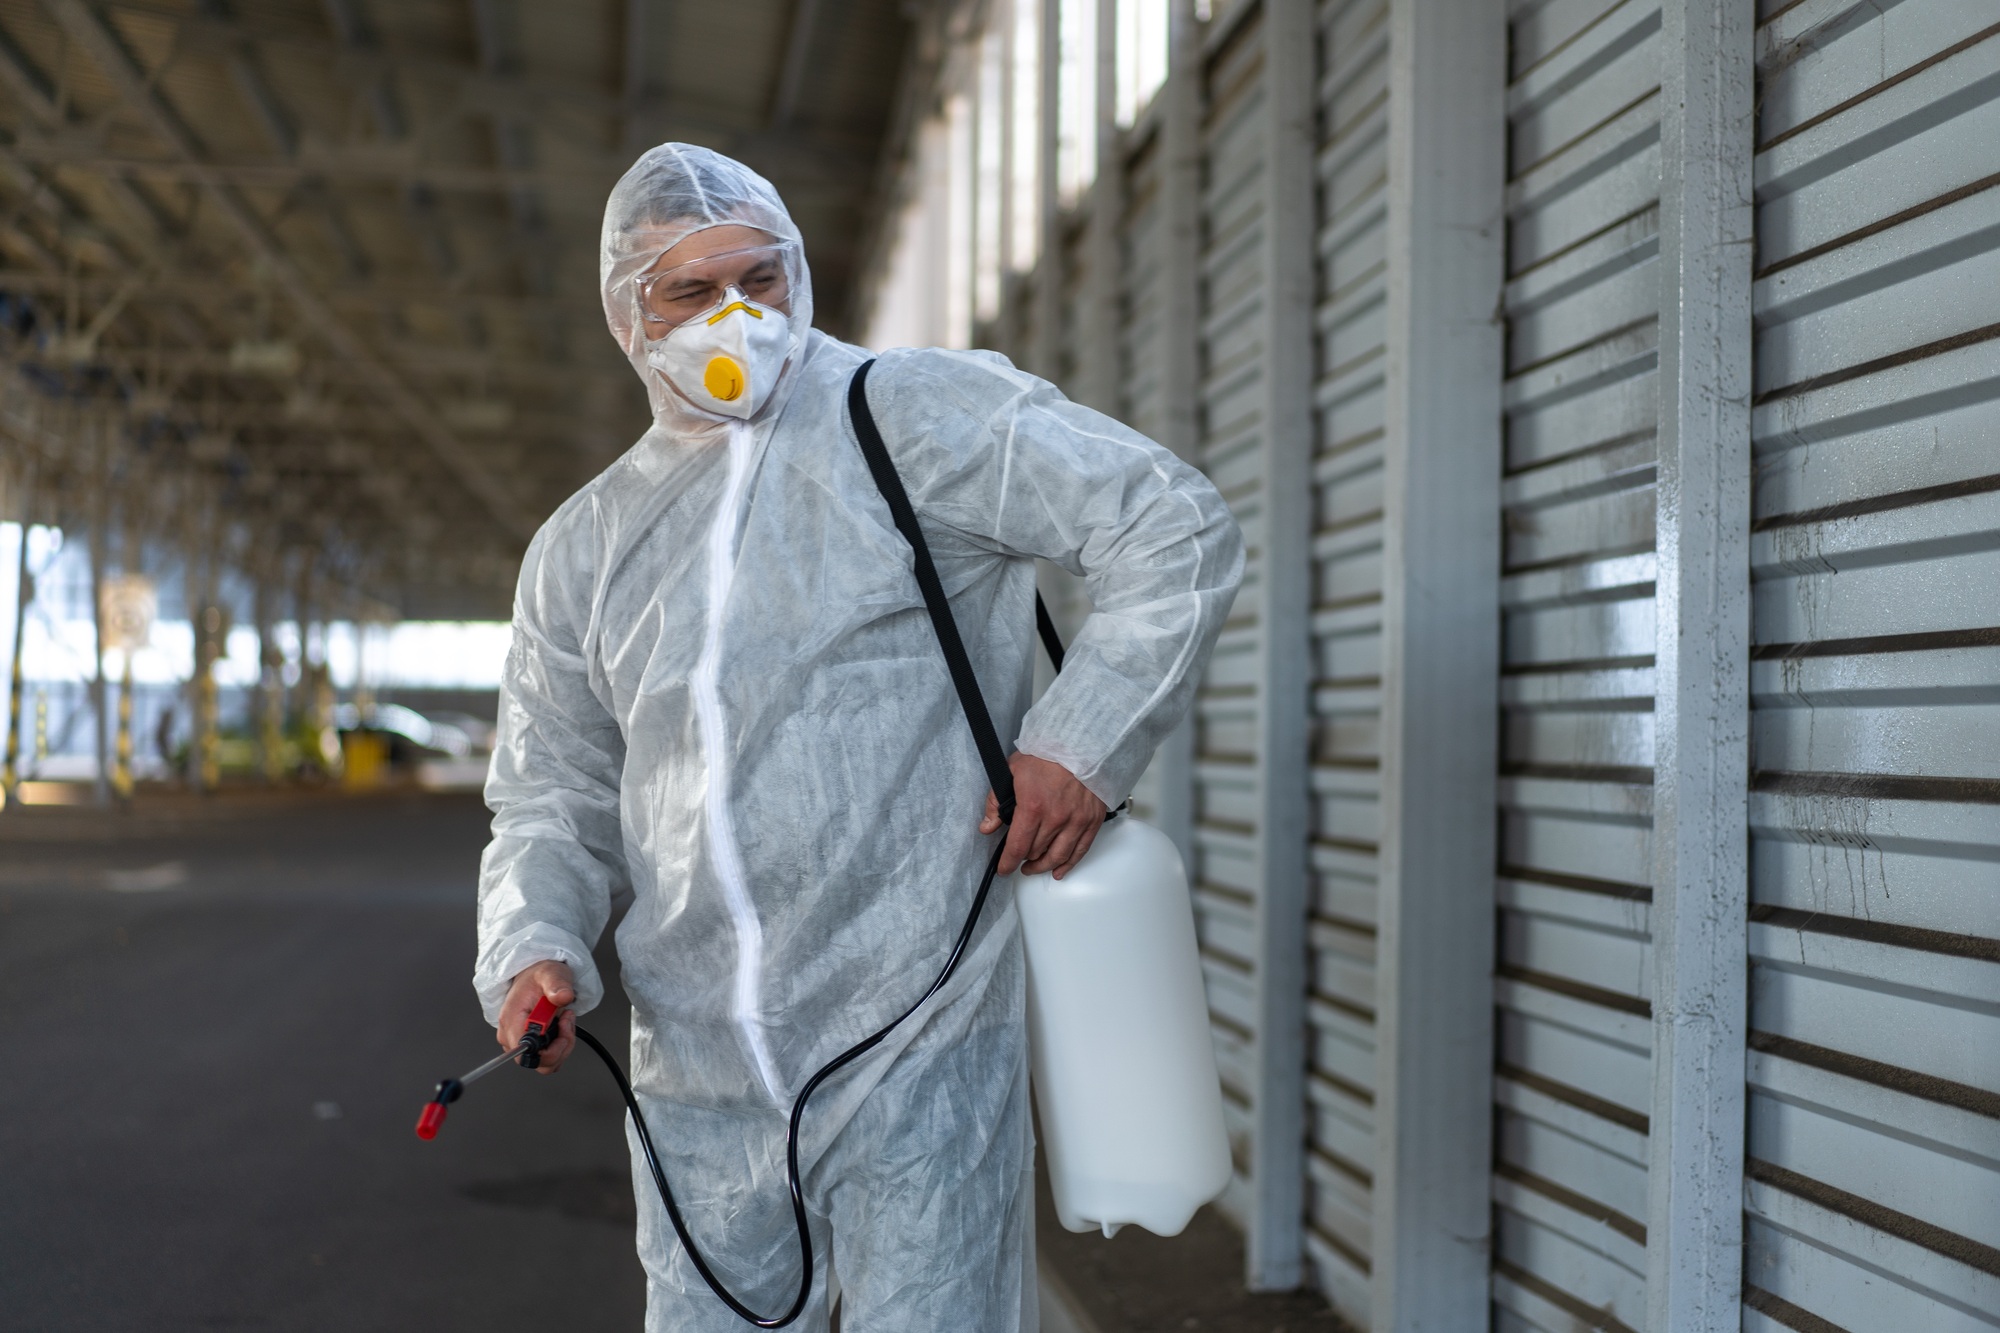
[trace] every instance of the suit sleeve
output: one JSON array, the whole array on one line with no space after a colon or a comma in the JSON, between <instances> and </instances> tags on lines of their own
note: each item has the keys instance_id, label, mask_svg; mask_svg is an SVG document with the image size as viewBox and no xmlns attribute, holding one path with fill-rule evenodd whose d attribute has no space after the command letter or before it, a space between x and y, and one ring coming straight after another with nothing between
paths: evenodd
<instances>
[{"instance_id":1,"label":"suit sleeve","mask_svg":"<svg viewBox=\"0 0 2000 1333\"><path fill-rule=\"evenodd\" d=\"M589 606L587 544L559 514L532 544L524 561L515 603L512 640L502 682L497 744L486 789L494 836L482 859L478 912L479 948L474 981L487 1018L494 1021L514 975L540 961L568 962L576 976L579 1013L597 1006L605 990L590 952L608 920L614 896L630 891L618 807L625 746L622 731L594 689L576 620ZM559 526L570 527L570 539L551 535Z\"/></svg>"},{"instance_id":2,"label":"suit sleeve","mask_svg":"<svg viewBox=\"0 0 2000 1333\"><path fill-rule=\"evenodd\" d=\"M1243 574L1243 538L1222 497L1202 474L1150 440L1099 412L1068 401L1055 387L990 354L922 351L887 354L869 392L919 513L1001 554L1045 558L1083 578L1094 608L1069 648L1062 672L1025 716L1017 749L1063 765L1110 806L1126 798L1160 742L1184 716Z\"/></svg>"}]
</instances>

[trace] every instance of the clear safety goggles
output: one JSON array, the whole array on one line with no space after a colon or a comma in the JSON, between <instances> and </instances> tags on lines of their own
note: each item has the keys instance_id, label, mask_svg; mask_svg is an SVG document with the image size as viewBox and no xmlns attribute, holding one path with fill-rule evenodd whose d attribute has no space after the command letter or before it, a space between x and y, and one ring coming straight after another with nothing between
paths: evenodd
<instances>
[{"instance_id":1,"label":"clear safety goggles","mask_svg":"<svg viewBox=\"0 0 2000 1333\"><path fill-rule=\"evenodd\" d=\"M738 289L748 300L767 307L783 307L789 299L790 243L777 242L709 255L644 274L634 280L648 336L657 337L688 320L707 313L722 303L730 287Z\"/></svg>"}]
</instances>

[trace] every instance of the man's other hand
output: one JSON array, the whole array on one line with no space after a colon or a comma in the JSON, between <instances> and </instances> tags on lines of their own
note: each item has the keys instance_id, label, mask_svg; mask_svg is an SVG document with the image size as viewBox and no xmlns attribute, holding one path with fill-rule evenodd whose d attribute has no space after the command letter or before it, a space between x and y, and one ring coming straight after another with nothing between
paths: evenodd
<instances>
[{"instance_id":1,"label":"man's other hand","mask_svg":"<svg viewBox=\"0 0 2000 1333\"><path fill-rule=\"evenodd\" d=\"M1107 806L1067 770L1058 764L1018 752L1009 760L1016 793L1016 808L999 866L999 874L1051 872L1058 881L1088 852L1103 823ZM989 792L985 816L979 830L987 835L1001 828L996 796Z\"/></svg>"},{"instance_id":2,"label":"man's other hand","mask_svg":"<svg viewBox=\"0 0 2000 1333\"><path fill-rule=\"evenodd\" d=\"M558 1036L543 1052L536 1072L546 1074L555 1073L575 1046L575 1016L569 1007L575 1003L576 995L573 972L566 963L550 960L532 965L515 976L503 1005L497 1030L498 1043L503 1050L511 1050L522 1041L531 1012L544 995L560 1010L557 1020Z\"/></svg>"}]
</instances>

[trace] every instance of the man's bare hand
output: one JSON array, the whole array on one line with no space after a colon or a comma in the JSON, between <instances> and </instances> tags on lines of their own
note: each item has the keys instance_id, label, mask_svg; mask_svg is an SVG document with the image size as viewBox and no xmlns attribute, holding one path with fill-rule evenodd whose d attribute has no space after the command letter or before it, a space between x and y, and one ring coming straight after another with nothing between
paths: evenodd
<instances>
[{"instance_id":1,"label":"man's bare hand","mask_svg":"<svg viewBox=\"0 0 2000 1333\"><path fill-rule=\"evenodd\" d=\"M1000 874L1050 872L1060 880L1089 850L1105 818L1106 805L1060 764L1017 752L1009 761L1016 792L1016 808L999 866ZM996 797L990 792L980 831L988 835L1001 828Z\"/></svg>"},{"instance_id":2,"label":"man's bare hand","mask_svg":"<svg viewBox=\"0 0 2000 1333\"><path fill-rule=\"evenodd\" d=\"M503 1050L510 1050L521 1042L534 1006L545 996L560 1009L557 1022L559 1036L542 1052L536 1073L555 1073L575 1046L575 1016L568 1006L575 1004L576 994L573 974L568 964L558 961L544 961L531 966L515 976L503 1005L497 1030L498 1043Z\"/></svg>"}]
</instances>

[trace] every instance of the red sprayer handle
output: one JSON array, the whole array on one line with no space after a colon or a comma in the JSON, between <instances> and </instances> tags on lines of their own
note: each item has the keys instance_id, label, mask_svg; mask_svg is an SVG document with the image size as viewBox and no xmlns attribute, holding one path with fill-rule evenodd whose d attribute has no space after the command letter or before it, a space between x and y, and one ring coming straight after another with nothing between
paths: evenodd
<instances>
[{"instance_id":1,"label":"red sprayer handle","mask_svg":"<svg viewBox=\"0 0 2000 1333\"><path fill-rule=\"evenodd\" d=\"M530 1048L523 1056L521 1063L526 1068L538 1067L540 1053L557 1037L557 1008L545 994L536 1004L529 1017L523 1040Z\"/></svg>"}]
</instances>

